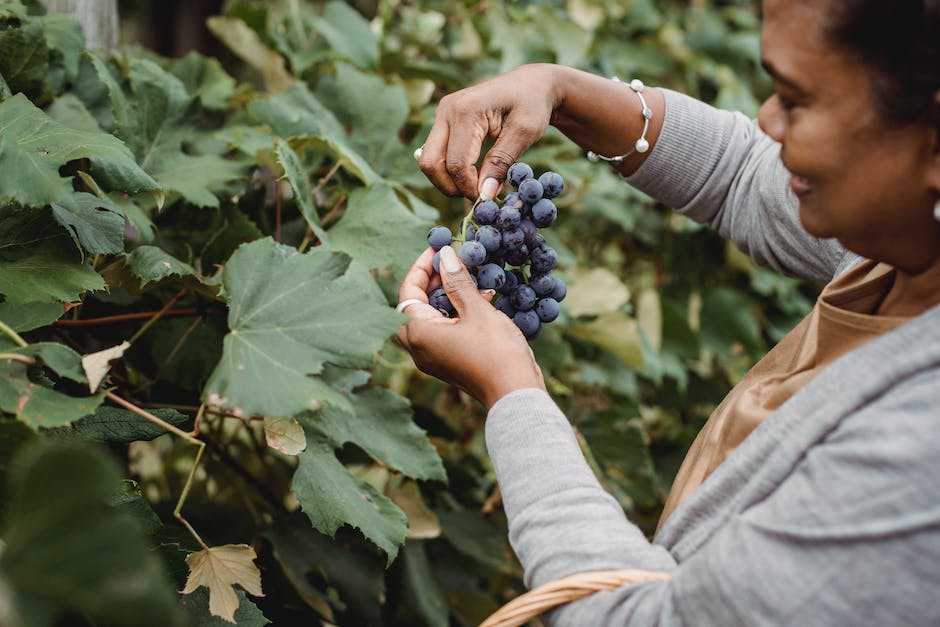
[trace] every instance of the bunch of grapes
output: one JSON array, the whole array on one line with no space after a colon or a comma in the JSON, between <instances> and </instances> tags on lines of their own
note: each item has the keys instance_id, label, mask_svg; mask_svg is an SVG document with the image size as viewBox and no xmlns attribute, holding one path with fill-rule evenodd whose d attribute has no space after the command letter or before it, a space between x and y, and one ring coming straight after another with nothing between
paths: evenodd
<instances>
[{"instance_id":1,"label":"bunch of grapes","mask_svg":"<svg viewBox=\"0 0 940 627\"><path fill-rule=\"evenodd\" d=\"M507 171L507 181L515 190L505 196L501 203L494 200L479 200L462 222L456 239L446 226L434 226L427 235L428 244L438 252L443 246L460 242L458 253L479 288L495 290L494 307L509 316L529 341L540 337L543 325L556 319L567 292L566 283L551 274L558 261L557 252L547 244L538 229L552 227L557 217L557 209L553 201L564 189L564 181L558 173L548 171L536 178L531 167L523 162L515 162ZM447 316L456 316L456 311L441 286L429 294L429 303ZM439 251L433 259L434 270L439 272Z\"/></svg>"}]
</instances>

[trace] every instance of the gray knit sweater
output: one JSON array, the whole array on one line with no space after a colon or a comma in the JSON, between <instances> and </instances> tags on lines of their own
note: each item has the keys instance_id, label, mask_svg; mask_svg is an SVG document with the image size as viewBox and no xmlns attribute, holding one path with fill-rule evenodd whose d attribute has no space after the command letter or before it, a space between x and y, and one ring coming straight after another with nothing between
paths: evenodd
<instances>
[{"instance_id":1,"label":"gray knit sweater","mask_svg":"<svg viewBox=\"0 0 940 627\"><path fill-rule=\"evenodd\" d=\"M546 622L556 625L716 625L862 625L940 625L940 306L837 360L763 422L671 517L651 544L625 516L617 502L603 490L583 458L568 421L546 393L531 388L510 393L490 408L485 437L502 492L512 545L522 563L530 588L575 572L624 568L663 570L672 574L668 583L641 583L594 595L551 612ZM698 221L708 222L756 260L793 275L829 280L859 259L834 241L814 239L801 228L777 146L743 115L717 110L680 94L667 92L664 126L655 149L629 182Z\"/></svg>"}]
</instances>

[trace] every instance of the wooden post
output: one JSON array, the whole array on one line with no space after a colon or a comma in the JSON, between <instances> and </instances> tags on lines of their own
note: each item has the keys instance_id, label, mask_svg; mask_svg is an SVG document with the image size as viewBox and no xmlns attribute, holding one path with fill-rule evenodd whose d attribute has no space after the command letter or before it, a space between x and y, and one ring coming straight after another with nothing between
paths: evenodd
<instances>
[{"instance_id":1,"label":"wooden post","mask_svg":"<svg viewBox=\"0 0 940 627\"><path fill-rule=\"evenodd\" d=\"M117 0L41 0L48 11L66 13L72 15L81 24L84 35L86 48L111 50L118 44L118 29L119 29Z\"/></svg>"}]
</instances>

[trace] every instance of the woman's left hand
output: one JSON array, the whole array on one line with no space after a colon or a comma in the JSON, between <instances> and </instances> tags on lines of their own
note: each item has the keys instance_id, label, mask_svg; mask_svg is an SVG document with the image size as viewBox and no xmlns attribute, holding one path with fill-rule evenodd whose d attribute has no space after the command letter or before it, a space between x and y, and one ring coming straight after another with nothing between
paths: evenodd
<instances>
[{"instance_id":1,"label":"woman's left hand","mask_svg":"<svg viewBox=\"0 0 940 627\"><path fill-rule=\"evenodd\" d=\"M402 345L410 352L418 368L424 372L459 387L482 402L487 410L502 397L512 391L525 388L545 389L543 377L527 341L513 322L504 314L493 307L485 296L481 295L465 267L448 245L441 250L439 278L432 268L433 249L428 249L416 260L399 289L399 303L411 298L420 301L407 307L405 312L413 319L399 330L397 336ZM428 304L428 293L440 281L458 314L457 318L448 318Z\"/></svg>"}]
</instances>

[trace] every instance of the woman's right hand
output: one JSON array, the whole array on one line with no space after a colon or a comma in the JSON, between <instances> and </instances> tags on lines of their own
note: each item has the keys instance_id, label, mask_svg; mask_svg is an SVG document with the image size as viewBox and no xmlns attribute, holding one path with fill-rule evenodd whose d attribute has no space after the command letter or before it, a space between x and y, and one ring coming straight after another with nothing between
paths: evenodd
<instances>
[{"instance_id":1,"label":"woman's right hand","mask_svg":"<svg viewBox=\"0 0 940 627\"><path fill-rule=\"evenodd\" d=\"M436 111L434 124L424 144L419 161L420 169L440 191L450 196L463 196L473 201L481 196L489 199L495 197L508 169L546 130L555 109L562 100L560 74L564 68L547 64L527 65L477 85L453 93L442 98ZM495 138L495 143L487 153L478 172L476 165L486 137Z\"/></svg>"}]
</instances>

